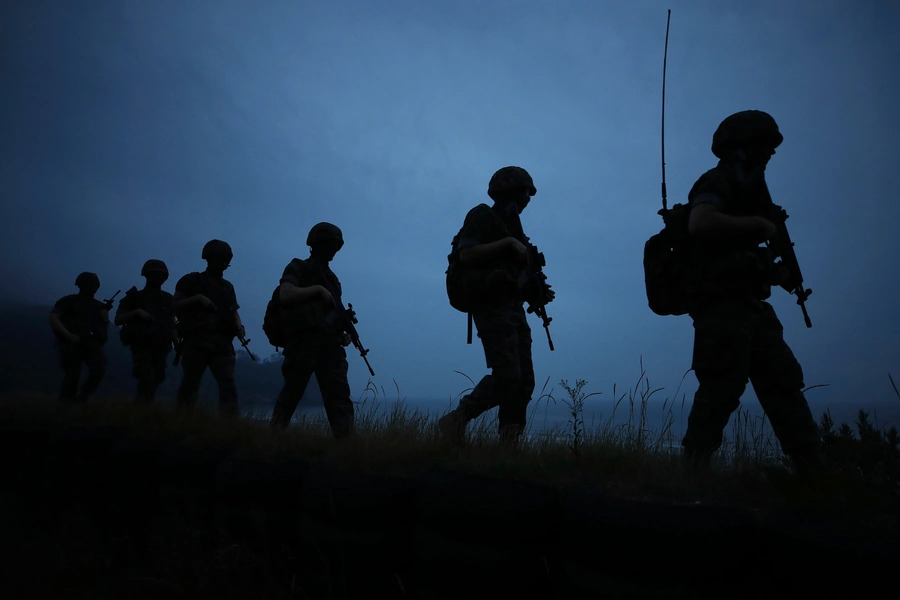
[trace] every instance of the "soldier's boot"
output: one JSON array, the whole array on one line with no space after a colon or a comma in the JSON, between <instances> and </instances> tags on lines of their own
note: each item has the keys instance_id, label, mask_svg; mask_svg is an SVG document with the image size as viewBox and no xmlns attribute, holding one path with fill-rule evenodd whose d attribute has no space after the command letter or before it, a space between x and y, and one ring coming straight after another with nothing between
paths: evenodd
<instances>
[{"instance_id":1,"label":"soldier's boot","mask_svg":"<svg viewBox=\"0 0 900 600\"><path fill-rule=\"evenodd\" d=\"M802 478L818 478L825 474L826 468L823 456L818 446L807 446L788 453L797 475Z\"/></svg>"},{"instance_id":2,"label":"soldier's boot","mask_svg":"<svg viewBox=\"0 0 900 600\"><path fill-rule=\"evenodd\" d=\"M465 439L465 430L468 420L458 408L441 417L438 421L438 428L442 436L453 443L462 443Z\"/></svg>"},{"instance_id":3,"label":"soldier's boot","mask_svg":"<svg viewBox=\"0 0 900 600\"><path fill-rule=\"evenodd\" d=\"M697 475L711 471L711 460L714 452L685 447L682 452L682 460L685 470L688 475Z\"/></svg>"},{"instance_id":4,"label":"soldier's boot","mask_svg":"<svg viewBox=\"0 0 900 600\"><path fill-rule=\"evenodd\" d=\"M517 449L519 446L520 437L524 431L524 426L519 424L512 424L499 427L499 437L501 446L507 449Z\"/></svg>"}]
</instances>

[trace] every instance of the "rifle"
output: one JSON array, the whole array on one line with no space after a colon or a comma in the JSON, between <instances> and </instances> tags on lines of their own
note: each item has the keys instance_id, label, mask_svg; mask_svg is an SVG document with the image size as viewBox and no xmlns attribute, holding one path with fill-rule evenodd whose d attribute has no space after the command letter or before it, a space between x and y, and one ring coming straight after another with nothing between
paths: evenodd
<instances>
[{"instance_id":1,"label":"rifle","mask_svg":"<svg viewBox=\"0 0 900 600\"><path fill-rule=\"evenodd\" d=\"M184 342L183 338L179 338L175 343L174 341L175 354L172 366L178 366L179 363L182 356Z\"/></svg>"},{"instance_id":2,"label":"rifle","mask_svg":"<svg viewBox=\"0 0 900 600\"><path fill-rule=\"evenodd\" d=\"M360 341L359 335L354 325L359 323L355 312L352 308L352 304L348 304L348 308L345 308L340 300L337 300L333 310L329 315L334 315L332 318L326 317L326 321L330 324L336 320L342 331L348 334L354 347L359 351L371 375L376 376L366 357L370 350L364 348Z\"/></svg>"},{"instance_id":3,"label":"rifle","mask_svg":"<svg viewBox=\"0 0 900 600\"><path fill-rule=\"evenodd\" d=\"M812 293L812 289L805 289L802 276L796 255L793 249L794 245L787 230L785 222L788 217L785 209L771 202L767 217L776 227L777 233L773 240L766 243L773 259L780 258L779 262L775 263L776 267L782 264L788 272L790 278L780 286L797 298L797 303L801 308L805 323L809 329L812 325L805 306L805 302Z\"/></svg>"},{"instance_id":4,"label":"rifle","mask_svg":"<svg viewBox=\"0 0 900 600\"><path fill-rule=\"evenodd\" d=\"M554 347L549 330L549 325L552 320L547 314L545 308L547 303L546 298L549 287L546 283L547 278L542 269L546 264L544 254L537 249L524 234L519 216L513 205L507 205L507 214L510 220L508 225L516 238L523 242L528 252L528 258L527 263L519 278L519 286L524 292L525 298L529 306L526 312L536 314L542 321L547 337L550 350L554 352Z\"/></svg>"},{"instance_id":5,"label":"rifle","mask_svg":"<svg viewBox=\"0 0 900 600\"><path fill-rule=\"evenodd\" d=\"M353 345L359 352L369 370L371 376L376 376L366 357L370 350L364 348L360 341L359 335L354 325L359 323L355 312L352 308L352 304L348 304L348 308L344 307L339 295L327 284L328 278L320 265L315 264L315 267L318 272L321 279L325 283L324 287L331 293L334 300L334 304L331 311L325 317L326 322L330 327L337 322L341 332L347 333L350 337Z\"/></svg>"},{"instance_id":6,"label":"rifle","mask_svg":"<svg viewBox=\"0 0 900 600\"><path fill-rule=\"evenodd\" d=\"M238 336L239 341L252 360L256 362L257 360L253 353L250 351L249 346L250 339L246 339L242 337Z\"/></svg>"},{"instance_id":7,"label":"rifle","mask_svg":"<svg viewBox=\"0 0 900 600\"><path fill-rule=\"evenodd\" d=\"M117 290L117 291L112 297L107 300L103 300L102 302L106 311L108 311L112 309L114 305L114 300L116 297L121 291L122 290Z\"/></svg>"},{"instance_id":8,"label":"rifle","mask_svg":"<svg viewBox=\"0 0 900 600\"><path fill-rule=\"evenodd\" d=\"M528 263L526 269L527 281L526 288L529 307L526 312L536 314L542 321L547 337L550 351L554 351L554 347L549 330L549 324L553 319L547 315L545 307L547 303L546 296L549 288L546 283L547 278L541 269L547 264L543 253L538 251L537 247L530 243L525 236L525 244L529 254Z\"/></svg>"}]
</instances>

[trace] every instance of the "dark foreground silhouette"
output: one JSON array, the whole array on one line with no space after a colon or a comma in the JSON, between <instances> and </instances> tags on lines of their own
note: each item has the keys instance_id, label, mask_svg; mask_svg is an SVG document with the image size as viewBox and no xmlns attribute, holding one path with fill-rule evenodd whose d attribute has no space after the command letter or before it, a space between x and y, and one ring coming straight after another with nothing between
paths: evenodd
<instances>
[{"instance_id":1,"label":"dark foreground silhouette","mask_svg":"<svg viewBox=\"0 0 900 600\"><path fill-rule=\"evenodd\" d=\"M671 472L679 462L652 455L630 456L613 448L582 447L578 456L565 448L505 450L486 435L461 446L442 445L433 424L417 423L413 414L362 424L352 439L334 440L325 421L277 432L249 421L124 402L59 409L53 402L7 398L0 405L0 439L5 455L2 503L4 552L11 574L1 583L16 597L167 598L470 598L474 597L583 598L823 597L838 586L849 586L855 597L876 597L891 584L888 566L900 556L898 541L898 442L896 433L879 432L863 421L855 431L848 424L823 435L834 478L813 488L777 467L721 473L689 482ZM865 576L849 567L865 562Z\"/></svg>"}]
</instances>

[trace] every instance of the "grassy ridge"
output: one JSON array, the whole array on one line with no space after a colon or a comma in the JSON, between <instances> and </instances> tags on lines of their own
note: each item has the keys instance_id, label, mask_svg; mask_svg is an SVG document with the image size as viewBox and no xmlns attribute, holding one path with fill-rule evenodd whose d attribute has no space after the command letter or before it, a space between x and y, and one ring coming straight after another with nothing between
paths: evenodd
<instances>
[{"instance_id":1,"label":"grassy ridge","mask_svg":"<svg viewBox=\"0 0 900 600\"><path fill-rule=\"evenodd\" d=\"M346 469L417 473L436 466L503 477L515 477L557 486L590 485L619 496L669 502L735 503L761 512L786 501L809 503L823 502L828 495L808 493L797 485L768 425L746 412L735 413L729 437L715 459L715 472L689 478L682 468L674 426L676 402L667 400L662 403L663 424L658 432L646 427L651 400L656 393L643 372L634 387L620 393L614 386L615 408L606 422L585 424L583 417L584 402L593 395L584 393L585 380L559 382L565 396L557 397L545 386L530 407L529 424L551 403L566 405L570 418L566 424L546 431L536 431L530 426L518 450L503 449L497 442L495 421L487 414L469 425L466 445L453 447L439 436L434 418L405 405L402 400L387 404L385 391L369 383L357 401L355 437L338 442L332 438L324 414L298 413L288 431L272 431L258 413L247 412L239 419L224 418L202 404L190 411L179 410L170 404L138 405L128 400L97 401L84 406L61 407L52 398L36 396L3 396L2 407L22 418L34 418L75 425L122 425L140 430L143 435L190 439L197 444L226 444L237 447L240 456L271 460L300 457L326 461ZM836 427L826 412L820 426L831 472L827 485L841 492L841 505L860 504L868 509L896 510L900 491L900 441L896 429L877 430L861 410L855 429L846 423ZM616 422L616 413L627 412L627 422Z\"/></svg>"},{"instance_id":2,"label":"grassy ridge","mask_svg":"<svg viewBox=\"0 0 900 600\"><path fill-rule=\"evenodd\" d=\"M593 486L615 496L671 503L729 503L744 506L760 517L777 505L794 504L869 528L900 533L900 437L895 430L877 430L861 410L856 426L832 423L828 414L823 415L821 429L831 474L812 489L791 476L766 425L745 412L734 416L730 440L717 455L715 472L691 478L682 471L673 424L676 403L665 401L662 409L668 417L659 432L645 427L651 399L655 393L642 373L636 387L616 395L616 410L627 413L627 422L616 424L613 413L605 423L584 424L585 381L559 382L565 396L556 399L545 387L529 411L532 424L548 404L561 403L570 410L569 422L553 431L529 431L520 448L512 450L498 445L494 420L488 415L471 423L464 446L451 446L438 435L435 419L397 402L388 405L384 391L369 384L358 401L356 436L334 441L323 414L300 413L287 431L271 430L259 414L245 413L242 418L223 417L204 404L185 412L170 404L138 405L129 400L102 400L82 406L61 406L50 396L0 395L0 418L73 426L120 426L134 429L136 435L159 439L188 440L197 445L230 445L243 457L274 461L284 458L306 458L357 471L415 474L436 466L504 478L519 478L559 486ZM145 522L137 509L138 530L122 529L97 516L110 508L95 499L84 499L78 489L43 494L44 464L15 463L24 477L0 490L0 522L13 576L0 582L6 597L189 598L246 598L343 597L340 593L304 594L295 589L299 581L305 585L318 563L291 546L263 541L239 541L165 503L160 514ZM358 581L355 573L345 583Z\"/></svg>"}]
</instances>

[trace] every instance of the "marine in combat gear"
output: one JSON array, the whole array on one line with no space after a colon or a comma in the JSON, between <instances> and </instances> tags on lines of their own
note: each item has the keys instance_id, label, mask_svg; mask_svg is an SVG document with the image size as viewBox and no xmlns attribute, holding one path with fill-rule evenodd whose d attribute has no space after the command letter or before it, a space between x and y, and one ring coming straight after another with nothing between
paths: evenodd
<instances>
[{"instance_id":1,"label":"marine in combat gear","mask_svg":"<svg viewBox=\"0 0 900 600\"><path fill-rule=\"evenodd\" d=\"M535 385L532 357L532 336L524 308L526 283L522 276L529 259L528 242L521 225L520 215L537 192L530 174L519 166L506 166L495 172L488 185L488 195L494 201L492 206L482 203L471 209L453 243L448 270L460 268L458 285L466 290L459 295L470 297L455 301L456 306L467 305L482 344L487 365L491 373L482 378L472 391L461 399L457 408L441 418L438 423L440 430L454 440L461 440L467 422L498 406L499 435L502 442L514 445L525 430L527 410ZM454 295L455 278L448 276L448 295ZM547 286L545 302L553 301L556 293Z\"/></svg>"},{"instance_id":2,"label":"marine in combat gear","mask_svg":"<svg viewBox=\"0 0 900 600\"><path fill-rule=\"evenodd\" d=\"M353 431L354 413L348 380L348 362L345 348L351 343L350 336L332 322L335 306L341 302L342 285L329 265L344 244L341 230L331 223L321 222L310 229L306 242L310 249L310 256L306 259L295 258L285 267L276 295L279 300L285 340L283 369L284 385L278 396L272 413L271 426L278 428L287 427L307 387L311 376L315 374L322 396L327 417L334 436L340 438L348 436Z\"/></svg>"},{"instance_id":3,"label":"marine in combat gear","mask_svg":"<svg viewBox=\"0 0 900 600\"><path fill-rule=\"evenodd\" d=\"M133 366L132 375L137 381L136 401L148 403L154 400L156 390L165 379L167 358L175 342L175 317L172 309L173 295L161 289L169 275L167 265L162 260L150 259L142 267L141 274L146 282L142 291L133 286L120 301L115 317L115 325L120 326L120 340L131 349Z\"/></svg>"},{"instance_id":4,"label":"marine in combat gear","mask_svg":"<svg viewBox=\"0 0 900 600\"><path fill-rule=\"evenodd\" d=\"M244 337L245 331L238 311L239 307L233 285L224 278L224 272L229 268L233 255L230 245L223 241L215 239L210 241L203 247L201 258L207 262L207 268L202 272L193 272L183 276L176 284L172 307L177 319L177 335L181 338L182 350L181 362L183 374L177 394L177 406L192 407L196 402L203 374L209 368L218 385L220 411L224 414L237 415L239 411L238 398L234 377L235 355L233 341L236 336Z\"/></svg>"},{"instance_id":5,"label":"marine in combat gear","mask_svg":"<svg viewBox=\"0 0 900 600\"><path fill-rule=\"evenodd\" d=\"M689 192L690 285L689 308L695 331L692 366L699 383L682 443L685 459L692 469L706 467L723 440L723 432L742 395L749 379L783 449L800 472L814 472L823 468L817 427L802 391L804 384L802 368L783 338L783 327L768 301L773 285L781 285L788 275L776 265L763 243L774 239L776 226L765 218L772 203L765 179L765 169L783 138L774 119L766 112L751 110L733 114L722 122L713 136L712 153L720 160L717 166L701 176Z\"/></svg>"},{"instance_id":6,"label":"marine in combat gear","mask_svg":"<svg viewBox=\"0 0 900 600\"><path fill-rule=\"evenodd\" d=\"M60 366L64 374L59 394L59 400L64 403L85 402L96 392L106 373L107 361L103 347L106 342L109 319L106 305L94 297L100 286L99 276L91 272L81 272L74 281L79 290L77 294L68 295L59 299L51 310L49 321L55 336ZM79 392L78 386L83 364L87 367L88 372Z\"/></svg>"}]
</instances>

